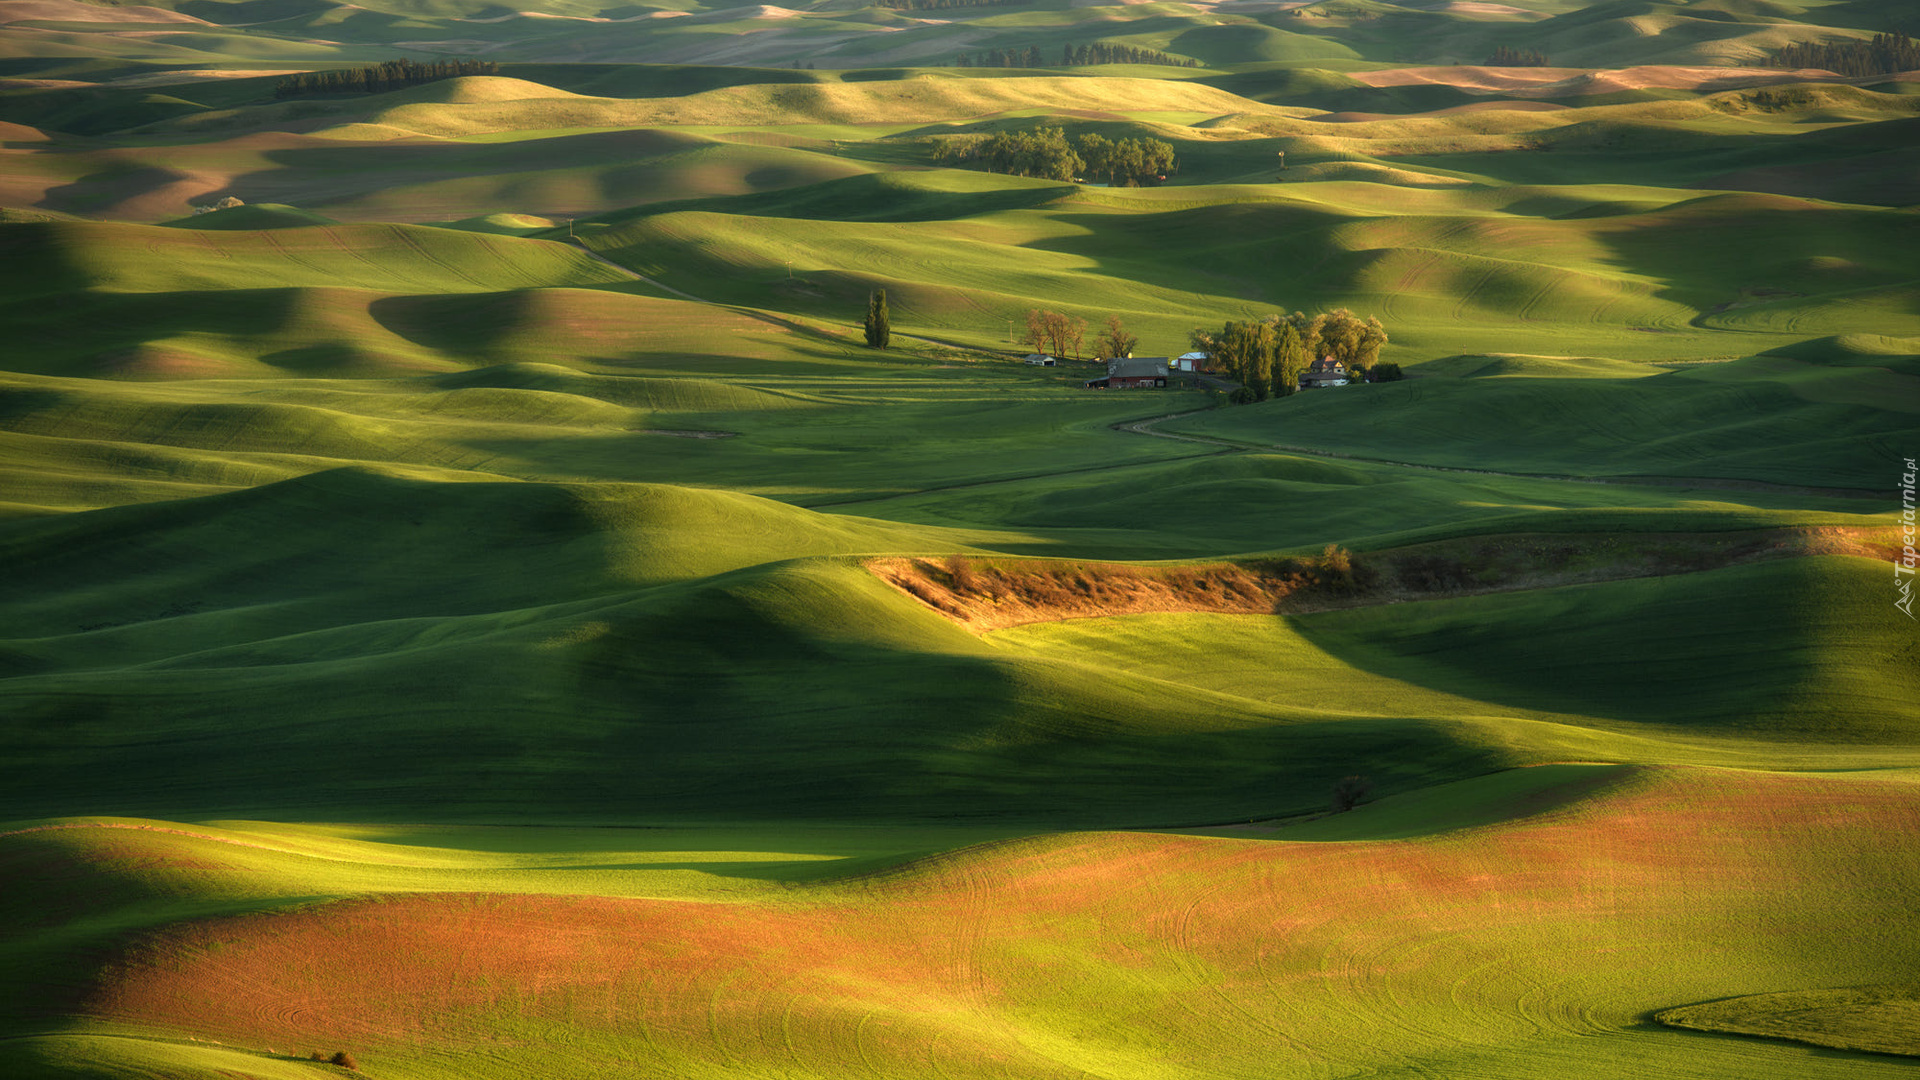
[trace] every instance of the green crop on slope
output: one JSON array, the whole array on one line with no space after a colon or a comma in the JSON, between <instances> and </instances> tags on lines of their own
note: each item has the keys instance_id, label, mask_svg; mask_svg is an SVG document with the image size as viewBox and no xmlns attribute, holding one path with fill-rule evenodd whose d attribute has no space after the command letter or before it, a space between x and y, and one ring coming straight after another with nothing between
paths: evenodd
<instances>
[{"instance_id":1,"label":"green crop on slope","mask_svg":"<svg viewBox=\"0 0 1920 1080\"><path fill-rule=\"evenodd\" d=\"M27 899L85 914L63 945L91 952L40 998L62 1027L4 1041L8 1069L106 1059L114 1067L281 1069L306 1046L348 1044L366 1069L427 1077L663 1068L699 1078L750 1067L823 1077L857 1060L877 1074L999 1075L1013 1060L1032 1076L1065 1076L1083 1062L1146 1076L1173 1059L1195 1075L1236 1075L1255 1067L1303 1076L1329 1064L1395 1076L1468 1069L1480 1075L1606 1077L1634 1064L1683 1060L1695 1075L1893 1076L1894 1062L1808 1054L1784 1043L1701 1038L1641 1023L1664 1004L1861 975L1887 983L1912 963L1911 858L1883 841L1914 821L1914 785L1895 776L1793 778L1710 769L1562 765L1367 805L1333 822L1179 836L1094 832L1001 841L993 830L731 828L639 830L330 827L96 819L26 822L0 839L0 860L43 881ZM63 947L43 937L6 946L14 962L43 964ZM915 844L990 841L935 855ZM329 964L293 962L323 946Z\"/></svg>"},{"instance_id":2,"label":"green crop on slope","mask_svg":"<svg viewBox=\"0 0 1920 1080\"><path fill-rule=\"evenodd\" d=\"M1885 1054L1920 1055L1920 1042L1915 1039L1915 1019L1920 1013L1920 989L1909 983L1849 988L1795 991L1747 996L1666 1010L1655 1016L1660 1022L1676 1027L1787 1039L1846 1050L1861 1050Z\"/></svg>"},{"instance_id":3,"label":"green crop on slope","mask_svg":"<svg viewBox=\"0 0 1920 1080\"><path fill-rule=\"evenodd\" d=\"M8 602L39 634L12 640L11 712L26 718L13 752L42 762L14 806L90 806L109 796L123 812L203 813L300 797L330 815L507 814L871 818L955 815L1035 821L1243 817L1270 797L1306 800L1354 757L1374 760L1396 788L1559 755L1588 728L1632 736L1613 753L1603 735L1585 735L1586 756L1648 757L1650 739L1733 737L1739 746L1661 750L1678 760L1802 761L1787 743L1771 755L1746 743L1785 737L1857 745L1861 762L1906 738L1910 691L1878 667L1898 639L1860 630L1876 596L1857 560L1806 561L1664 579L1309 616L1299 624L1316 649L1391 680L1349 702L1287 691L1289 672L1310 686L1319 668L1242 658L1219 661L1266 690L1251 696L1176 664L1115 671L1080 660L1114 647L1005 654L844 563L782 562L795 556L943 548L997 538L859 522L737 496L666 488L439 483L341 471L218 498L14 524L6 530L15 560L37 569ZM326 789L285 790L267 763L319 752L318 738L357 748L348 774ZM137 786L113 741L65 747L55 734L81 723L105 735L138 717L144 746ZM456 757L427 772L409 748L424 738L490 764L487 787L474 789ZM1777 648L1719 649L1745 626L1780 624ZM1744 697L1690 675L1735 655ZM1641 639L1628 613L1651 608L1673 629L1671 639ZM636 755L659 768L647 785L623 781ZM407 724L393 727L379 701L412 700ZM214 536L248 558L198 556ZM246 737L207 744L246 716ZM839 779L824 789L810 779L824 767Z\"/></svg>"},{"instance_id":4,"label":"green crop on slope","mask_svg":"<svg viewBox=\"0 0 1920 1080\"><path fill-rule=\"evenodd\" d=\"M1443 85L1384 89L1262 61L1194 85L986 71L562 68L390 97L259 107L251 81L66 97L35 114L109 126L179 115L130 143L5 146L10 201L152 219L221 184L264 206L160 229L92 222L2 226L7 346L0 386L0 578L0 812L28 819L0 832L0 1071L12 1075L315 1076L307 1050L351 1049L370 1075L1259 1076L1873 1076L1898 1064L1653 1028L1644 1018L1681 1002L1904 978L1912 968L1912 802L1913 654L1877 556L1781 559L1664 576L1279 616L1137 615L970 634L862 569L865 556L950 556L1187 560L1443 541L1464 552L1575 534L1630 561L1670 531L1877 535L1913 422L1913 296L1906 98L1825 88L1773 112L1753 96L1367 118L1486 100ZM1713 57L1778 33L1801 9L1715 1L1713 16L1649 4L1541 20L1336 1L1259 17L1176 8L979 9L979 45L1096 31L1215 56L1465 57L1536 35L1559 55ZM905 335L998 346L1029 306L1125 317L1149 354L1182 350L1189 326L1339 304L1382 315L1415 378L1166 422L1262 449L1151 439L1109 425L1208 404L1200 394L1091 394L1076 369L1033 371ZM451 2L351 10L256 0L218 16L385 48L440 35L535 50L731 47L914 51L951 30L884 13L534 23ZM1176 141L1184 170L1159 189L1105 190L923 168L918 135L1039 125ZM570 215L594 250L733 310L672 298L557 243L401 225L299 225L309 215L466 223L511 231ZM889 288L904 341L884 355L854 347L849 327L872 287ZM1248 821L1195 837L1019 836L1044 829ZM44 819L45 814L358 819L359 826ZM1334 779L1359 771L1380 799L1318 821ZM1576 483L1513 474L1708 479L1692 486ZM701 131L574 129L638 121L707 124ZM1738 354L1744 360L1671 372L1647 363ZM1412 469L1272 446L1484 471ZM107 74L73 61L9 75ZM183 129L257 133L179 145ZM1785 485L1880 492L1846 500Z\"/></svg>"},{"instance_id":5,"label":"green crop on slope","mask_svg":"<svg viewBox=\"0 0 1920 1080\"><path fill-rule=\"evenodd\" d=\"M17 223L0 230L0 252L6 256L6 284L10 298L41 296L85 289L125 293L218 291L250 288L263 279L290 286L457 293L536 286L607 284L624 280L621 275L563 246L399 225L344 225L234 232L160 229L120 224Z\"/></svg>"},{"instance_id":6,"label":"green crop on slope","mask_svg":"<svg viewBox=\"0 0 1920 1080\"><path fill-rule=\"evenodd\" d=\"M1870 490L1886 485L1887 462L1897 458L1902 437L1914 430L1920 391L1914 375L1884 367L1758 357L1644 378L1593 380L1570 378L1428 379L1312 393L1259 406L1176 421L1168 429L1377 458L1526 473L1748 479Z\"/></svg>"}]
</instances>

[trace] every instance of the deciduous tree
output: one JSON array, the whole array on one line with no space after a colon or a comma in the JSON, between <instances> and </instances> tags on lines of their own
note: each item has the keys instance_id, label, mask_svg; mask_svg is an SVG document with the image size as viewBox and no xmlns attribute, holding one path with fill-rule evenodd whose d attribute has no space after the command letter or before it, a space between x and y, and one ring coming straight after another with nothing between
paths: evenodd
<instances>
[{"instance_id":1,"label":"deciduous tree","mask_svg":"<svg viewBox=\"0 0 1920 1080\"><path fill-rule=\"evenodd\" d=\"M1388 342L1388 336L1377 318L1370 317L1364 322L1348 309L1338 308L1314 318L1310 326L1313 338L1317 340L1316 355L1331 356L1351 369L1365 370L1378 361L1380 348Z\"/></svg>"},{"instance_id":2,"label":"deciduous tree","mask_svg":"<svg viewBox=\"0 0 1920 1080\"><path fill-rule=\"evenodd\" d=\"M1106 327L1096 338L1095 347L1098 354L1105 357L1125 357L1130 355L1138 345L1138 337L1126 331L1118 315L1110 315Z\"/></svg>"},{"instance_id":3,"label":"deciduous tree","mask_svg":"<svg viewBox=\"0 0 1920 1080\"><path fill-rule=\"evenodd\" d=\"M1337 813L1350 811L1365 799L1371 790L1371 785L1365 777L1354 775L1337 780L1333 788L1330 802L1332 811Z\"/></svg>"},{"instance_id":4,"label":"deciduous tree","mask_svg":"<svg viewBox=\"0 0 1920 1080\"><path fill-rule=\"evenodd\" d=\"M1218 361L1219 345L1217 334L1202 327L1194 327L1188 332L1190 351L1206 354L1207 360L1203 366L1210 368Z\"/></svg>"}]
</instances>

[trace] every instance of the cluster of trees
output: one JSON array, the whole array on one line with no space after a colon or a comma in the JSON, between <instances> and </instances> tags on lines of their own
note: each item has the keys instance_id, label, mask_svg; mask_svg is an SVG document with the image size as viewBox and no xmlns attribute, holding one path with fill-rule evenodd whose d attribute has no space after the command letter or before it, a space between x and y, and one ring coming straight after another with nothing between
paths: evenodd
<instances>
[{"instance_id":1,"label":"cluster of trees","mask_svg":"<svg viewBox=\"0 0 1920 1080\"><path fill-rule=\"evenodd\" d=\"M1904 32L1897 31L1890 34L1876 34L1869 42L1855 41L1828 43L1791 44L1782 48L1771 60L1771 65L1790 69L1807 68L1826 70L1848 77L1879 75L1920 69L1920 47Z\"/></svg>"},{"instance_id":2,"label":"cluster of trees","mask_svg":"<svg viewBox=\"0 0 1920 1080\"><path fill-rule=\"evenodd\" d=\"M1048 66L1038 46L1034 45L1024 50L1013 48L1004 50L996 48L976 55L961 54L957 56L953 66L963 68L1036 68Z\"/></svg>"},{"instance_id":3,"label":"cluster of trees","mask_svg":"<svg viewBox=\"0 0 1920 1080\"><path fill-rule=\"evenodd\" d=\"M1151 138L1110 141L1099 135L1090 133L1077 139L1079 153L1084 161L1085 175L1090 177L1103 176L1114 186L1136 186L1158 184L1177 169L1177 161L1170 143Z\"/></svg>"},{"instance_id":4,"label":"cluster of trees","mask_svg":"<svg viewBox=\"0 0 1920 1080\"><path fill-rule=\"evenodd\" d=\"M1362 320L1348 309L1341 308L1309 317L1299 311L1290 315L1270 314L1263 319L1227 322L1218 332L1198 327L1189 333L1193 349L1213 355L1215 363L1243 385L1232 396L1237 404L1290 395L1297 390L1300 377L1315 357L1332 357L1354 372L1364 372L1378 364L1379 350L1389 339L1377 317Z\"/></svg>"},{"instance_id":5,"label":"cluster of trees","mask_svg":"<svg viewBox=\"0 0 1920 1080\"><path fill-rule=\"evenodd\" d=\"M1200 66L1196 60L1176 57L1155 50L1097 41L1090 44L1068 45L1063 47L1059 66L1083 66L1101 64L1140 64L1194 68ZM1032 68L1049 66L1037 44L1024 49L992 49L980 54L960 54L955 61L955 67ZM914 6L958 5L959 0L901 0ZM972 2L1004 2L1004 0L972 0Z\"/></svg>"},{"instance_id":6,"label":"cluster of trees","mask_svg":"<svg viewBox=\"0 0 1920 1080\"><path fill-rule=\"evenodd\" d=\"M1030 350L1061 358L1080 359L1087 328L1085 320L1056 312L1031 309L1026 315L1026 334L1023 340ZM1093 358L1127 357L1138 347L1139 338L1127 331L1119 315L1109 315L1105 328L1096 333L1093 342Z\"/></svg>"},{"instance_id":7,"label":"cluster of trees","mask_svg":"<svg viewBox=\"0 0 1920 1080\"><path fill-rule=\"evenodd\" d=\"M498 64L489 61L469 60L445 60L422 63L401 59L367 67L303 73L281 79L275 86L275 97L279 99L306 96L359 93L380 93L457 77L498 74Z\"/></svg>"},{"instance_id":8,"label":"cluster of trees","mask_svg":"<svg viewBox=\"0 0 1920 1080\"><path fill-rule=\"evenodd\" d=\"M1027 312L1026 323L1027 332L1024 340L1031 351L1044 353L1059 358L1079 359L1086 326L1085 320L1054 312L1034 309Z\"/></svg>"},{"instance_id":9,"label":"cluster of trees","mask_svg":"<svg viewBox=\"0 0 1920 1080\"><path fill-rule=\"evenodd\" d=\"M1483 66L1514 67L1548 67L1547 57L1542 53L1532 50L1522 51L1503 45L1497 47L1491 57L1485 61Z\"/></svg>"},{"instance_id":10,"label":"cluster of trees","mask_svg":"<svg viewBox=\"0 0 1920 1080\"><path fill-rule=\"evenodd\" d=\"M934 138L933 159L935 164L977 168L990 172L1071 181L1085 169L1085 161L1074 151L1061 128L1040 128L1030 132L1000 132L991 136L967 135Z\"/></svg>"},{"instance_id":11,"label":"cluster of trees","mask_svg":"<svg viewBox=\"0 0 1920 1080\"><path fill-rule=\"evenodd\" d=\"M1195 68L1200 66L1197 60L1176 57L1154 50L1097 41L1091 44L1069 45L1064 47L1063 66L1083 66L1103 64L1138 64Z\"/></svg>"},{"instance_id":12,"label":"cluster of trees","mask_svg":"<svg viewBox=\"0 0 1920 1080\"><path fill-rule=\"evenodd\" d=\"M1097 134L1083 135L1070 143L1061 128L1041 128L1028 132L1000 132L991 136L967 135L933 138L932 158L936 164L975 168L1011 175L1070 181L1081 176L1104 177L1116 187L1158 183L1178 168L1172 145L1158 139L1122 139L1115 142Z\"/></svg>"}]
</instances>

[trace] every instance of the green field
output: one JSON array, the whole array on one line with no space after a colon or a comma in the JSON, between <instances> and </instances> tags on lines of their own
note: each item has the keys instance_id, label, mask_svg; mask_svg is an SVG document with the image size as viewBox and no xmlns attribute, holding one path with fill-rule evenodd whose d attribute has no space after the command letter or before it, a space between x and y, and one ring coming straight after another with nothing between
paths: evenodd
<instances>
[{"instance_id":1,"label":"green field","mask_svg":"<svg viewBox=\"0 0 1920 1080\"><path fill-rule=\"evenodd\" d=\"M250 0L0 0L0 560L0 1075L28 1080L281 1080L359 1074L392 1080L575 1077L994 1080L1830 1078L1910 1074L1920 920L1920 630L1902 608L1903 498L1920 445L1920 98L1912 72L1853 77L1761 66L1784 45L1868 40L1901 24L1895 0L1246 5L997 3L759 7ZM1230 405L1231 376L1150 392L1093 392L1092 334L1117 315L1155 357L1229 321L1342 307L1381 319L1405 379ZM933 139L1045 128L1172 144L1179 167L1146 188L935 167ZM276 97L283 76L399 59L497 61L498 71L380 92ZM1020 334L1036 308L1086 321L1082 355L1028 367ZM860 323L874 289L888 292L891 346L867 348ZM1093 43L1175 63L1059 64ZM1496 48L1546 55L1542 68L1484 65ZM975 66L1032 47L1038 66Z\"/></svg>"}]
</instances>

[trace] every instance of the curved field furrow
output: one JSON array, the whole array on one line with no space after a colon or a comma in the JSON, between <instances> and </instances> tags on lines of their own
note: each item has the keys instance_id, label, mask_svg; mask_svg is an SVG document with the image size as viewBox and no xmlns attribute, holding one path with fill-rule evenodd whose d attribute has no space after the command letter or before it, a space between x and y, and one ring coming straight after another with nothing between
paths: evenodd
<instances>
[{"instance_id":1,"label":"curved field furrow","mask_svg":"<svg viewBox=\"0 0 1920 1080\"><path fill-rule=\"evenodd\" d=\"M324 280L335 272L333 267L305 257L300 247L289 245L278 231L267 230L257 233L259 241L280 259L309 272L320 280ZM328 235L328 239L334 241L336 247L345 249L331 229L323 226L318 230Z\"/></svg>"}]
</instances>

